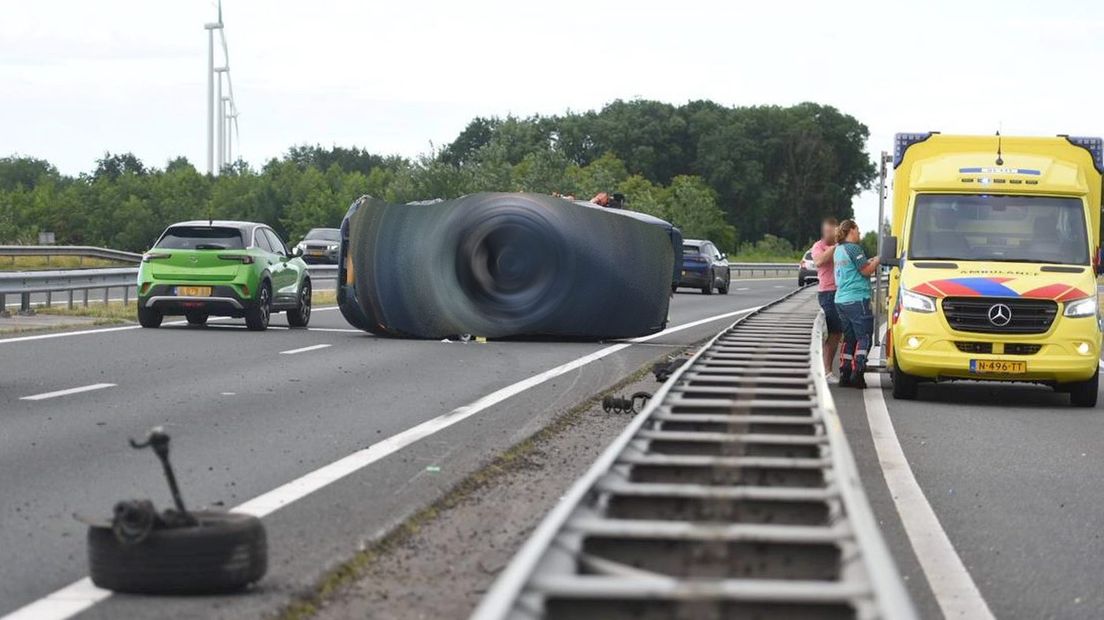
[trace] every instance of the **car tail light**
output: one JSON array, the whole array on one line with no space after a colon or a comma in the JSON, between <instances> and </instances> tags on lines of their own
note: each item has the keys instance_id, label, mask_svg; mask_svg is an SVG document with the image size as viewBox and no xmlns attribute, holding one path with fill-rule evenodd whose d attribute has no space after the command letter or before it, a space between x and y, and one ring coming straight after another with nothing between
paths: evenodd
<instances>
[{"instance_id":1,"label":"car tail light","mask_svg":"<svg viewBox=\"0 0 1104 620\"><path fill-rule=\"evenodd\" d=\"M146 282L141 285L140 292L141 295L145 295L151 287L151 283L150 282Z\"/></svg>"},{"instance_id":2,"label":"car tail light","mask_svg":"<svg viewBox=\"0 0 1104 620\"><path fill-rule=\"evenodd\" d=\"M219 255L218 258L222 260L237 261L241 262L243 264L251 264L255 262L252 256L246 255L228 254L226 255Z\"/></svg>"},{"instance_id":3,"label":"car tail light","mask_svg":"<svg viewBox=\"0 0 1104 620\"><path fill-rule=\"evenodd\" d=\"M345 283L350 286L354 285L354 274L353 265L350 253L346 253L345 260L345 264L346 274Z\"/></svg>"},{"instance_id":4,"label":"car tail light","mask_svg":"<svg viewBox=\"0 0 1104 620\"><path fill-rule=\"evenodd\" d=\"M242 285L241 283L241 287L243 294L243 296L247 298L251 296L251 292L249 287L248 284L243 283Z\"/></svg>"},{"instance_id":5,"label":"car tail light","mask_svg":"<svg viewBox=\"0 0 1104 620\"><path fill-rule=\"evenodd\" d=\"M142 262L146 263L150 262L154 260L158 260L171 258L171 254L165 253L157 253L151 252L143 255Z\"/></svg>"}]
</instances>

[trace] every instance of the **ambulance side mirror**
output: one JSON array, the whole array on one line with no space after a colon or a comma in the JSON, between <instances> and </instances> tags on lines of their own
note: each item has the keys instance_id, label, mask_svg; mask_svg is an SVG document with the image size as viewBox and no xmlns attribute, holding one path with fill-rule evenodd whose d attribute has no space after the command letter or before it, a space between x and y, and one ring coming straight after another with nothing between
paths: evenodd
<instances>
[{"instance_id":1,"label":"ambulance side mirror","mask_svg":"<svg viewBox=\"0 0 1104 620\"><path fill-rule=\"evenodd\" d=\"M879 257L881 265L887 267L900 267L900 260L898 256L898 240L895 236L887 235L882 240L882 244Z\"/></svg>"}]
</instances>

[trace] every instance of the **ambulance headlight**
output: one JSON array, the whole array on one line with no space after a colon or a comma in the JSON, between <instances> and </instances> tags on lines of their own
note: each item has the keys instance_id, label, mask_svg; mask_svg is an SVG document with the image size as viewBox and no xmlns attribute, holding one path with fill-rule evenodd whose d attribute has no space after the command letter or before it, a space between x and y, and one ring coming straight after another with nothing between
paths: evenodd
<instances>
[{"instance_id":1,"label":"ambulance headlight","mask_svg":"<svg viewBox=\"0 0 1104 620\"><path fill-rule=\"evenodd\" d=\"M934 312L936 308L934 299L930 297L902 288L901 291L901 303L902 307L910 311L922 313L930 313Z\"/></svg>"},{"instance_id":2,"label":"ambulance headlight","mask_svg":"<svg viewBox=\"0 0 1104 620\"><path fill-rule=\"evenodd\" d=\"M1067 303L1064 312L1064 316L1077 318L1094 316L1097 312L1097 301L1095 297L1087 298Z\"/></svg>"}]
</instances>

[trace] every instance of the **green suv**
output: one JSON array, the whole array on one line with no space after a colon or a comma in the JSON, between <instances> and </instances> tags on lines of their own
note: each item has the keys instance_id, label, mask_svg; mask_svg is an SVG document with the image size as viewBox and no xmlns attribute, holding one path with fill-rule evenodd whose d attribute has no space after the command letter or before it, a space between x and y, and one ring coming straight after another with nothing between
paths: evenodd
<instances>
[{"instance_id":1,"label":"green suv","mask_svg":"<svg viewBox=\"0 0 1104 620\"><path fill-rule=\"evenodd\" d=\"M144 254L138 276L138 318L141 325L148 328L159 327L165 315L184 315L190 325L204 325L210 315L244 317L249 330L267 329L272 312L286 311L289 325L293 327L307 327L311 312L311 283L307 267L297 252L291 254L284 243L270 227L257 223L213 220L177 223L167 228L150 251Z\"/></svg>"}]
</instances>

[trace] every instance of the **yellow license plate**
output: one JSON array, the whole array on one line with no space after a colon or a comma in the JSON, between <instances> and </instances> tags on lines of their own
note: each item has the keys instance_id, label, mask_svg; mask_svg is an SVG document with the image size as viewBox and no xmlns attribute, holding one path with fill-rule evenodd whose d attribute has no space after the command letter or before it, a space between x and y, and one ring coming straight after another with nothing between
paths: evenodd
<instances>
[{"instance_id":1,"label":"yellow license plate","mask_svg":"<svg viewBox=\"0 0 1104 620\"><path fill-rule=\"evenodd\" d=\"M1023 374L1027 372L1026 362L1022 361L998 360L970 360L970 369L972 373L981 374Z\"/></svg>"},{"instance_id":2,"label":"yellow license plate","mask_svg":"<svg viewBox=\"0 0 1104 620\"><path fill-rule=\"evenodd\" d=\"M199 297L207 297L211 295L212 291L212 287L188 286L178 286L176 289L176 296Z\"/></svg>"}]
</instances>

